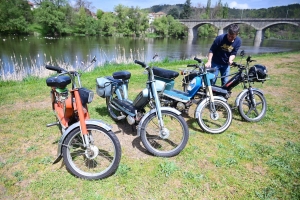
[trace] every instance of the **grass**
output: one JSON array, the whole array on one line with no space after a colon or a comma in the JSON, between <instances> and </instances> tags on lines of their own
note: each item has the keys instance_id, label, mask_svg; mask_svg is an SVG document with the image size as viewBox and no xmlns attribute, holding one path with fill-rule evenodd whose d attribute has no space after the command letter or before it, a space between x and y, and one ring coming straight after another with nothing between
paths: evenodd
<instances>
[{"instance_id":1,"label":"grass","mask_svg":"<svg viewBox=\"0 0 300 200\"><path fill-rule=\"evenodd\" d=\"M234 111L232 124L226 132L216 135L204 133L193 118L186 117L190 131L190 138L186 147L178 156L170 158L162 158L149 155L144 151L138 138L125 123L118 123L118 127L125 130L122 135L119 130L115 131L122 145L122 156L121 163L116 173L107 179L96 181L87 181L76 178L69 174L61 162L55 165L51 165L56 157L57 142L60 137L59 131L56 127L46 128L46 124L53 122L55 118L51 110L49 91L45 83L45 78L28 78L22 81L12 81L0 82L0 175L0 199L154 199L300 199L300 193L300 135L299 114L300 84L299 80L300 70L300 52L293 53L265 54L253 57L258 63L266 65L269 71L270 79L263 84L257 83L253 86L259 88L265 93L268 104L267 114L263 120L257 123L250 123L242 121L238 113ZM109 75L116 70L127 70L132 73L130 85L130 97L133 98L145 85L146 76L138 65L107 65L95 69L82 75L82 84L86 87L95 91L96 77ZM91 118L101 119L110 124L116 124L109 117L105 107L105 100L95 95L94 101L89 105ZM154 65L170 69L177 70L194 61L183 61L171 62L165 61ZM229 102L233 103L237 94L243 89L237 85Z\"/></svg>"}]
</instances>

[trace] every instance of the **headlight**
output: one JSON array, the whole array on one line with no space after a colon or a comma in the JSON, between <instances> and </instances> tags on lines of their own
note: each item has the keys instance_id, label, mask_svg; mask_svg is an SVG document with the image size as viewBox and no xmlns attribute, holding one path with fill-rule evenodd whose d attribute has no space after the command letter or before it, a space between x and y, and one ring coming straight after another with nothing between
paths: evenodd
<instances>
[{"instance_id":1,"label":"headlight","mask_svg":"<svg viewBox=\"0 0 300 200\"><path fill-rule=\"evenodd\" d=\"M91 103L93 99L94 95L93 91L89 90L85 88L79 88L78 90L80 95L81 101L83 105L89 103Z\"/></svg>"}]
</instances>

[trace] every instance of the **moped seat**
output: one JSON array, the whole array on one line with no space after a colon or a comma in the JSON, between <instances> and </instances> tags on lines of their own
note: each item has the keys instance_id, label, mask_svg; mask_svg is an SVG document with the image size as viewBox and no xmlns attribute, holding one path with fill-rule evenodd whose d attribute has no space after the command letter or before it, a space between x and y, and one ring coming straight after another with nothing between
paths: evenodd
<instances>
[{"instance_id":1,"label":"moped seat","mask_svg":"<svg viewBox=\"0 0 300 200\"><path fill-rule=\"evenodd\" d=\"M174 79L179 76L179 73L175 71L165 69L156 67L153 67L153 71L154 75L160 77L168 79Z\"/></svg>"},{"instance_id":2,"label":"moped seat","mask_svg":"<svg viewBox=\"0 0 300 200\"><path fill-rule=\"evenodd\" d=\"M71 80L69 76L59 76L57 77L53 77L47 78L46 82L47 86L51 87L64 88L69 84L71 83Z\"/></svg>"},{"instance_id":3,"label":"moped seat","mask_svg":"<svg viewBox=\"0 0 300 200\"><path fill-rule=\"evenodd\" d=\"M113 78L116 79L120 79L124 81L127 80L129 80L131 76L131 73L127 71L118 71L113 73Z\"/></svg>"}]
</instances>

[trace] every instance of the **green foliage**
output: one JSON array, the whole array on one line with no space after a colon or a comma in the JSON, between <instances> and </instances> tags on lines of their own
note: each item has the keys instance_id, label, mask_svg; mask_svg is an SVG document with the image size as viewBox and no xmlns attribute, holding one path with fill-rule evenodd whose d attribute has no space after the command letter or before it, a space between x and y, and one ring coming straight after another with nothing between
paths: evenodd
<instances>
[{"instance_id":1,"label":"green foliage","mask_svg":"<svg viewBox=\"0 0 300 200\"><path fill-rule=\"evenodd\" d=\"M115 7L115 12L117 13L116 18L116 28L119 33L126 36L139 35L144 32L145 32L149 25L146 13L141 10L140 8L136 7L137 8L132 7L130 8L120 4Z\"/></svg>"},{"instance_id":2,"label":"green foliage","mask_svg":"<svg viewBox=\"0 0 300 200\"><path fill-rule=\"evenodd\" d=\"M29 24L32 22L32 13L30 9L30 7L27 1L21 0L0 0L0 32L5 33L27 33Z\"/></svg>"},{"instance_id":3,"label":"green foliage","mask_svg":"<svg viewBox=\"0 0 300 200\"><path fill-rule=\"evenodd\" d=\"M79 34L91 35L95 35L97 31L98 28L97 27L98 24L97 23L91 16L87 15L85 8L81 7L83 8L80 8L78 13L76 14L75 19L75 32Z\"/></svg>"},{"instance_id":4,"label":"green foliage","mask_svg":"<svg viewBox=\"0 0 300 200\"><path fill-rule=\"evenodd\" d=\"M100 23L100 29L102 30L102 34L108 36L109 36L113 35L116 31L116 27L114 25L116 22L116 18L114 14L110 13L104 13L102 16Z\"/></svg>"},{"instance_id":5,"label":"green foliage","mask_svg":"<svg viewBox=\"0 0 300 200\"><path fill-rule=\"evenodd\" d=\"M73 7L69 4L67 0L37 0L33 1L39 6L35 9L31 9L27 1L23 0L0 0L0 33L9 34L13 33L18 34L33 33L37 32L46 35L60 35L64 34L87 35L102 35L109 36L113 35L136 36L145 36L149 26L149 22L147 16L148 12L157 12L161 11L166 13L173 18L161 19L157 22L152 24L156 35L165 37L169 36L176 37L180 37L185 35L185 30L176 22L172 19L184 18L182 19L197 18L204 19L235 18L300 18L300 4L294 4L286 6L272 7L265 9L246 9L242 10L229 8L227 3L223 4L221 0L218 1L214 8L212 7L211 0L207 0L206 7L191 7L191 0L186 0L184 4L168 5L157 5L147 9L141 9L137 7L130 7L120 4L114 7L115 13L105 12L98 10L95 16L90 10L91 2L85 0L75 1L75 6ZM283 24L274 26L268 28L265 35L266 38L290 39L299 39L299 34L300 28L292 25ZM254 37L254 32L246 27L242 36L250 38ZM211 30L205 30L201 28L199 34L205 37L212 35ZM168 30L164 30L166 26Z\"/></svg>"},{"instance_id":6,"label":"green foliage","mask_svg":"<svg viewBox=\"0 0 300 200\"><path fill-rule=\"evenodd\" d=\"M156 18L153 23L152 23L155 28L155 32L156 34L164 37L169 36L177 37L181 37L185 35L185 29L181 23L173 18L172 16L168 15L169 16L165 16L158 18Z\"/></svg>"},{"instance_id":7,"label":"green foliage","mask_svg":"<svg viewBox=\"0 0 300 200\"><path fill-rule=\"evenodd\" d=\"M216 27L209 24L207 24L200 26L198 29L198 36L201 37L207 38L208 37L216 37L216 35L217 31L218 31Z\"/></svg>"},{"instance_id":8,"label":"green foliage","mask_svg":"<svg viewBox=\"0 0 300 200\"><path fill-rule=\"evenodd\" d=\"M192 14L191 2L190 0L186 0L186 1L183 6L183 11L180 15L180 18L183 19L189 19Z\"/></svg>"},{"instance_id":9,"label":"green foliage","mask_svg":"<svg viewBox=\"0 0 300 200\"><path fill-rule=\"evenodd\" d=\"M50 34L55 35L60 34L65 32L63 30L65 26L64 21L65 23L65 15L61 9L52 3L48 1L45 1L41 3L40 7L35 10L35 18L38 23L43 27L43 33L46 34Z\"/></svg>"},{"instance_id":10,"label":"green foliage","mask_svg":"<svg viewBox=\"0 0 300 200\"><path fill-rule=\"evenodd\" d=\"M180 18L180 14L178 9L177 8L173 8L169 10L167 14L170 15L175 19L179 19Z\"/></svg>"}]
</instances>

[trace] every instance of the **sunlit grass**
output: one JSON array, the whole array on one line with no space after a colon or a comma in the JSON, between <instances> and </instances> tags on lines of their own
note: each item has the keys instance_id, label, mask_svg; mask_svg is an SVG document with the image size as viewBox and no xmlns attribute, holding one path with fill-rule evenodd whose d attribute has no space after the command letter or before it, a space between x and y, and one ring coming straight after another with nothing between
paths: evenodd
<instances>
[{"instance_id":1,"label":"sunlit grass","mask_svg":"<svg viewBox=\"0 0 300 200\"><path fill-rule=\"evenodd\" d=\"M0 199L151 199L300 199L300 172L300 124L300 111L297 106L300 96L300 83L298 79L300 73L299 62L299 53L287 53L285 54L271 54L256 56L257 62L266 65L269 71L270 79L262 85L257 83L253 86L261 89L267 98L268 108L265 118L257 123L243 122L237 111L233 113L233 123L226 132L216 135L204 133L197 124L196 120L190 117L185 118L189 125L190 133L190 138L186 147L179 155L171 158L163 158L151 156L141 151L134 142L139 141L133 133L117 133L121 143L130 145L122 145L123 152L120 165L116 173L112 176L100 181L89 181L78 179L69 174L61 162L52 166L57 154L57 143L61 135L57 127L46 128L46 124L54 122L55 118L51 109L49 91L44 78L29 77L22 81L0 81L0 88L0 191ZM126 70L132 73L129 85L130 98L133 99L138 92L145 87L147 76L139 65L131 64L106 64L89 72L83 73L81 77L83 86L95 91L97 77L110 75L117 70ZM100 119L110 124L116 124L108 115L103 98L95 96L94 100L89 106L91 118ZM172 62L153 63L157 66L175 70L185 67L187 63L193 63L193 60ZM238 86L234 92L238 94L243 89ZM118 127L128 127L125 123L119 122ZM125 142L131 135L136 141ZM232 95L230 102L234 101L236 96Z\"/></svg>"}]
</instances>

